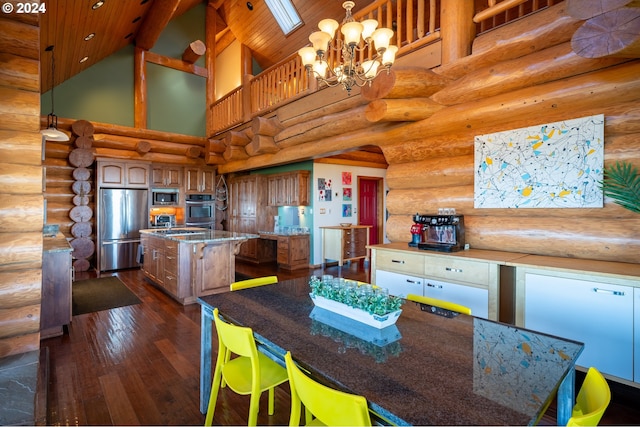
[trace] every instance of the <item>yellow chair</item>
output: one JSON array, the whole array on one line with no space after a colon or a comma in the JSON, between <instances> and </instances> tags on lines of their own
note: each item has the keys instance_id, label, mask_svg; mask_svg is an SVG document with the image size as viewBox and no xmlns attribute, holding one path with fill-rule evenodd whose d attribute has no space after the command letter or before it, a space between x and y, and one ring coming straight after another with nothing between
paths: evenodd
<instances>
[{"instance_id":1,"label":"yellow chair","mask_svg":"<svg viewBox=\"0 0 640 427\"><path fill-rule=\"evenodd\" d=\"M588 370L582 385L578 393L575 405L572 412L572 416L568 421L567 426L596 426L600 421L611 400L611 394L609 386L606 380L596 368L590 367Z\"/></svg>"},{"instance_id":2,"label":"yellow chair","mask_svg":"<svg viewBox=\"0 0 640 427\"><path fill-rule=\"evenodd\" d=\"M407 300L442 308L448 310L464 314L471 315L471 309L465 306L458 304L434 298L412 294L408 294L406 297Z\"/></svg>"},{"instance_id":3,"label":"yellow chair","mask_svg":"<svg viewBox=\"0 0 640 427\"><path fill-rule=\"evenodd\" d=\"M233 291L249 288L272 284L279 282L277 276L266 276L262 277L233 282L230 286L230 290Z\"/></svg>"},{"instance_id":4,"label":"yellow chair","mask_svg":"<svg viewBox=\"0 0 640 427\"><path fill-rule=\"evenodd\" d=\"M219 342L217 359L207 413L205 420L205 426L211 426L213 419L218 393L223 381L235 392L241 395L251 395L248 423L248 426L256 426L259 409L259 401L262 391L269 390L269 416L274 413L274 388L288 380L287 370L257 350L253 332L251 328L229 324L220 319L218 309L214 309L214 318ZM229 359L229 353L237 354L237 357Z\"/></svg>"},{"instance_id":5,"label":"yellow chair","mask_svg":"<svg viewBox=\"0 0 640 427\"><path fill-rule=\"evenodd\" d=\"M362 396L347 393L327 387L311 379L294 363L290 352L286 352L285 358L289 379L292 402L291 407L290 426L300 426L301 405L305 405L305 413L306 425L355 426L372 426L366 399Z\"/></svg>"}]
</instances>

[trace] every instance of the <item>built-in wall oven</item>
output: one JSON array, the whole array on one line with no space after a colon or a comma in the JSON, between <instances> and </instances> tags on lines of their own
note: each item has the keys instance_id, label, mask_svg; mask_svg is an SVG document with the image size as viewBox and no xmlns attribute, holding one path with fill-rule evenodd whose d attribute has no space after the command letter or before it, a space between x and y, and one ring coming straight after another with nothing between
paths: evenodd
<instances>
[{"instance_id":1,"label":"built-in wall oven","mask_svg":"<svg viewBox=\"0 0 640 427\"><path fill-rule=\"evenodd\" d=\"M186 207L185 218L185 222L187 226L193 226L214 228L215 224L215 201L212 194L187 194L185 202Z\"/></svg>"}]
</instances>

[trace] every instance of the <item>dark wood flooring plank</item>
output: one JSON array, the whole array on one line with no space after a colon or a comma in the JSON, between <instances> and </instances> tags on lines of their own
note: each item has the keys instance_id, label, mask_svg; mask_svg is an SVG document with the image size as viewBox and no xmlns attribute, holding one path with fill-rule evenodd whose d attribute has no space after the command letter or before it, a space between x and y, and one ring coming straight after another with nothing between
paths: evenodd
<instances>
[{"instance_id":1,"label":"dark wood flooring plank","mask_svg":"<svg viewBox=\"0 0 640 427\"><path fill-rule=\"evenodd\" d=\"M105 397L113 425L140 425L140 422L129 399L118 373L113 372L100 377L100 381L103 388Z\"/></svg>"}]
</instances>

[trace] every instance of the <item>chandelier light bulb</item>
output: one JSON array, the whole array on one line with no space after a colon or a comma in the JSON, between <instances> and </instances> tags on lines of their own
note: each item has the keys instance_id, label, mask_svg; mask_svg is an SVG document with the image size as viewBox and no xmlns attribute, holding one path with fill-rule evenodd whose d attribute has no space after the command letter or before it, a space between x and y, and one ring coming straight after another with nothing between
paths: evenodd
<instances>
[{"instance_id":1,"label":"chandelier light bulb","mask_svg":"<svg viewBox=\"0 0 640 427\"><path fill-rule=\"evenodd\" d=\"M330 35L330 39L333 39L335 35L335 31L336 31L339 25L339 24L336 20L330 19L324 19L319 22L318 27L320 30Z\"/></svg>"},{"instance_id":2,"label":"chandelier light bulb","mask_svg":"<svg viewBox=\"0 0 640 427\"><path fill-rule=\"evenodd\" d=\"M377 70L380 64L377 60L367 60L362 63L362 68L366 78L371 79L375 78L377 74Z\"/></svg>"},{"instance_id":3,"label":"chandelier light bulb","mask_svg":"<svg viewBox=\"0 0 640 427\"><path fill-rule=\"evenodd\" d=\"M326 61L318 60L313 63L313 70L316 74L318 76L316 77L325 78L328 66L327 62Z\"/></svg>"},{"instance_id":4,"label":"chandelier light bulb","mask_svg":"<svg viewBox=\"0 0 640 427\"><path fill-rule=\"evenodd\" d=\"M368 41L371 37L373 33L376 29L378 25L378 24L377 20L373 19L368 19L361 22L363 26L362 37L365 41Z\"/></svg>"},{"instance_id":5,"label":"chandelier light bulb","mask_svg":"<svg viewBox=\"0 0 640 427\"><path fill-rule=\"evenodd\" d=\"M373 31L372 37L376 50L379 54L383 54L390 44L390 40L394 35L392 30L387 28L381 28Z\"/></svg>"},{"instance_id":6,"label":"chandelier light bulb","mask_svg":"<svg viewBox=\"0 0 640 427\"><path fill-rule=\"evenodd\" d=\"M313 48L319 56L323 56L327 49L329 43L331 39L331 35L323 31L317 31L312 33L309 37L309 41L313 44Z\"/></svg>"},{"instance_id":7,"label":"chandelier light bulb","mask_svg":"<svg viewBox=\"0 0 640 427\"><path fill-rule=\"evenodd\" d=\"M395 56L398 50L398 47L394 45L390 45L383 53L381 61L384 66L389 67L393 64L395 60Z\"/></svg>"},{"instance_id":8,"label":"chandelier light bulb","mask_svg":"<svg viewBox=\"0 0 640 427\"><path fill-rule=\"evenodd\" d=\"M353 21L355 22L348 22L342 25L341 30L344 37L344 41L347 46L354 47L359 43L363 28L363 24Z\"/></svg>"},{"instance_id":9,"label":"chandelier light bulb","mask_svg":"<svg viewBox=\"0 0 640 427\"><path fill-rule=\"evenodd\" d=\"M309 46L302 48L298 50L298 53L301 58L302 63L305 67L312 66L314 62L316 59L316 52L314 48Z\"/></svg>"}]
</instances>

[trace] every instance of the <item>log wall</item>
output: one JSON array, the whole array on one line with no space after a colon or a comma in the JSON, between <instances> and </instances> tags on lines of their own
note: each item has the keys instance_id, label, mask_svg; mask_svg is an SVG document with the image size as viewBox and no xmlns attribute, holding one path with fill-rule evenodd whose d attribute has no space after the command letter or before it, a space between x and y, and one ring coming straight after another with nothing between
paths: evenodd
<instances>
[{"instance_id":1,"label":"log wall","mask_svg":"<svg viewBox=\"0 0 640 427\"><path fill-rule=\"evenodd\" d=\"M0 357L36 350L40 347L40 323L43 207L42 184L40 118L39 35L37 16L4 14L0 19L0 119Z\"/></svg>"}]
</instances>

